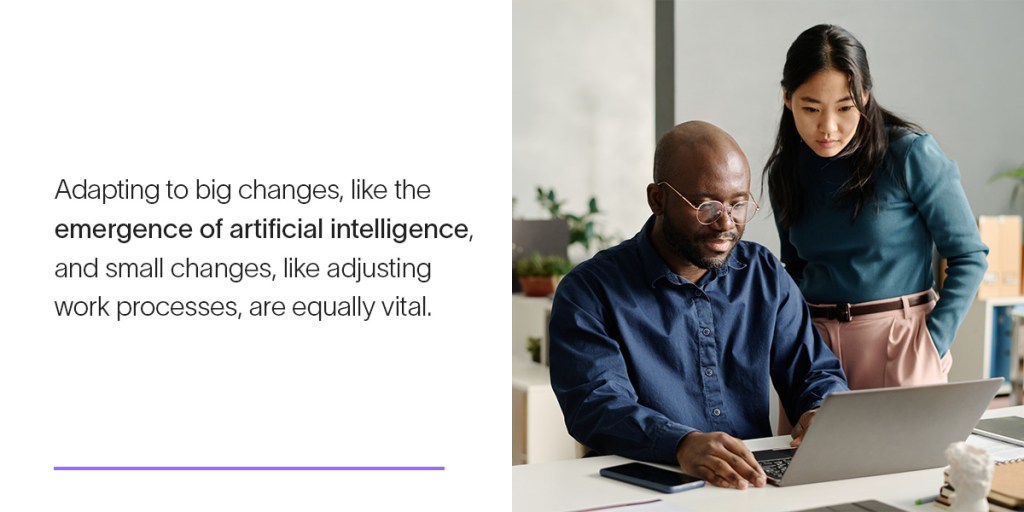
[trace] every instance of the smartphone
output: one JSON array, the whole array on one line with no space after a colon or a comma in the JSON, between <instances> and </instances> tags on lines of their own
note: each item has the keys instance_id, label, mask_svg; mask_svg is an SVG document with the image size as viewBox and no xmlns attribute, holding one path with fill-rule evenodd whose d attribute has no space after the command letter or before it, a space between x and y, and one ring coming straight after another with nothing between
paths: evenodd
<instances>
[{"instance_id":1,"label":"smartphone","mask_svg":"<svg viewBox=\"0 0 1024 512\"><path fill-rule=\"evenodd\" d=\"M615 466L602 468L599 473L603 476L666 493L674 493L697 488L704 486L705 482L697 478L674 471L664 469L643 463L634 462Z\"/></svg>"}]
</instances>

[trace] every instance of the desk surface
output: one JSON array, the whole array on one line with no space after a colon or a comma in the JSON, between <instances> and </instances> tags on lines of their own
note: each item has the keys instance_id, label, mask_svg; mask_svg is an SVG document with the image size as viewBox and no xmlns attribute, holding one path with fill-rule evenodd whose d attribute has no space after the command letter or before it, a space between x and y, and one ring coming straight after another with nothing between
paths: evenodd
<instances>
[{"instance_id":1,"label":"desk surface","mask_svg":"<svg viewBox=\"0 0 1024 512\"><path fill-rule=\"evenodd\" d=\"M718 488L710 486L676 494L664 494L599 476L598 469L629 461L623 457L609 456L512 466L513 510L525 512L563 512L607 505L648 500L656 498L675 503L693 511L793 511L820 506L874 499L911 511L933 512L941 509L931 505L914 506L915 499L936 495L943 481L942 468L781 488L770 486L740 490ZM745 441L752 450L757 450L788 445L789 438L784 436ZM984 417L1024 415L1024 406L988 410Z\"/></svg>"}]
</instances>

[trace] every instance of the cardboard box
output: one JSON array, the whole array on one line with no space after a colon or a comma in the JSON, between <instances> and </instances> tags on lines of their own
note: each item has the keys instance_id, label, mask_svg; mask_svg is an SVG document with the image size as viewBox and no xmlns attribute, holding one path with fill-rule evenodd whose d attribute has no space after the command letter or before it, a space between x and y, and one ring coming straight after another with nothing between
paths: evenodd
<instances>
[{"instance_id":1,"label":"cardboard box","mask_svg":"<svg viewBox=\"0 0 1024 512\"><path fill-rule=\"evenodd\" d=\"M1021 295L1022 249L1022 217L1018 215L1003 215L1001 216L979 216L978 224L982 242L989 246L988 267L978 291L978 298L1009 297Z\"/></svg>"}]
</instances>

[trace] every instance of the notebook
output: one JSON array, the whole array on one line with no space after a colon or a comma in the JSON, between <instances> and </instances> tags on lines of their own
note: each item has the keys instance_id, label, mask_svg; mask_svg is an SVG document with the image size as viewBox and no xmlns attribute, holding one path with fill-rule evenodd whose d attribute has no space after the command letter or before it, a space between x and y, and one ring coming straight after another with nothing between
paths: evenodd
<instances>
[{"instance_id":1,"label":"notebook","mask_svg":"<svg viewBox=\"0 0 1024 512\"><path fill-rule=\"evenodd\" d=\"M825 399L799 449L767 450L754 452L755 457L765 469L770 483L779 487L940 467L947 465L943 450L952 442L963 441L968 437L998 390L1003 378L998 378L911 387L872 389L833 393ZM784 473L773 475L770 469L788 463Z\"/></svg>"},{"instance_id":2,"label":"notebook","mask_svg":"<svg viewBox=\"0 0 1024 512\"><path fill-rule=\"evenodd\" d=\"M1024 446L1024 417L1016 416L1007 416L1007 417L983 419L979 421L974 430L974 433L1016 445Z\"/></svg>"},{"instance_id":3,"label":"notebook","mask_svg":"<svg viewBox=\"0 0 1024 512\"><path fill-rule=\"evenodd\" d=\"M1008 507L1019 508L1024 508L1024 460L995 465L989 496L989 501Z\"/></svg>"}]
</instances>

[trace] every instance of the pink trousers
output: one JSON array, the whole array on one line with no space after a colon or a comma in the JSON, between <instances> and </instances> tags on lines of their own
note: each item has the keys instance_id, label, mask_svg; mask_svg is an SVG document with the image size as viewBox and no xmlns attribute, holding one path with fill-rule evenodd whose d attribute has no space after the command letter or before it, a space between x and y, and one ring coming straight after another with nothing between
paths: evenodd
<instances>
[{"instance_id":1,"label":"pink trousers","mask_svg":"<svg viewBox=\"0 0 1024 512\"><path fill-rule=\"evenodd\" d=\"M902 301L903 307L896 310L854 316L847 322L822 318L812 319L825 341L837 357L846 375L850 389L909 386L948 382L948 374L952 364L951 351L940 358L926 325L928 315L936 305L934 301L910 307L907 300L920 294L916 293L902 297L862 303L853 306L871 305L890 302L896 300ZM780 406L779 434L788 434L791 427ZM814 306L829 306L824 304L810 304Z\"/></svg>"}]
</instances>

